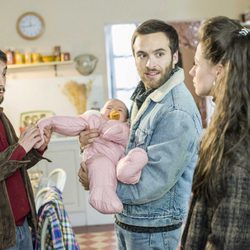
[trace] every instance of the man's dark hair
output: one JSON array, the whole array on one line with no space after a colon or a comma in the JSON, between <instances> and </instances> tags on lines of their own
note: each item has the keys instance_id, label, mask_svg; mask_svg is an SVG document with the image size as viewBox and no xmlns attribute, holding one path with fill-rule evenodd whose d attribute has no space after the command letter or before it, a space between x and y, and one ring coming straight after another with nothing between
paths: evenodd
<instances>
[{"instance_id":1,"label":"man's dark hair","mask_svg":"<svg viewBox=\"0 0 250 250\"><path fill-rule=\"evenodd\" d=\"M169 40L170 44L170 48L172 55L178 50L179 50L179 41L177 31L172 26L168 24L163 21L155 19L151 19L144 22L136 28L136 29L132 37L131 46L132 44L132 50L134 53L133 46L135 41L138 35L145 35L153 33L162 32L164 33Z\"/></svg>"},{"instance_id":2,"label":"man's dark hair","mask_svg":"<svg viewBox=\"0 0 250 250\"><path fill-rule=\"evenodd\" d=\"M0 51L0 61L5 62L3 63L7 63L7 57L5 53L1 50Z\"/></svg>"}]
</instances>

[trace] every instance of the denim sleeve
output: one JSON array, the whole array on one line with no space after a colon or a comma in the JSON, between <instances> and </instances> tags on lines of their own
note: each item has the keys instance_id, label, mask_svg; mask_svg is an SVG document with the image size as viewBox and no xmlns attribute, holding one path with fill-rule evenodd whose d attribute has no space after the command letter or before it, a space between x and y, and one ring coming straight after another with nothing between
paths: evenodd
<instances>
[{"instance_id":1,"label":"denim sleeve","mask_svg":"<svg viewBox=\"0 0 250 250\"><path fill-rule=\"evenodd\" d=\"M191 115L181 110L173 110L173 111L159 115L160 117L154 126L151 138L147 145L142 145L143 148L147 150L149 160L147 165L143 168L140 180L136 185L129 185L118 182L117 192L120 199L126 204L142 204L159 199L173 187L186 169L191 169L187 167L192 164L192 159L197 152L197 147L199 136L199 132L197 129L197 125Z\"/></svg>"}]
</instances>

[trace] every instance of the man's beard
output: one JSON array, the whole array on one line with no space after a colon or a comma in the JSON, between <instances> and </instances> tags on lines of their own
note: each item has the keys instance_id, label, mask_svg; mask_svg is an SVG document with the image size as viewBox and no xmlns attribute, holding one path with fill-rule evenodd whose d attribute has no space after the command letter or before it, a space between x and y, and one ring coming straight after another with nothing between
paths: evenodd
<instances>
[{"instance_id":1,"label":"man's beard","mask_svg":"<svg viewBox=\"0 0 250 250\"><path fill-rule=\"evenodd\" d=\"M142 79L144 83L146 86L150 86L150 88L154 88L155 89L163 85L169 78L172 71L172 63L171 61L170 65L167 66L164 71L165 73L162 75L160 79L156 81L154 80L153 80L150 81L146 79Z\"/></svg>"},{"instance_id":2,"label":"man's beard","mask_svg":"<svg viewBox=\"0 0 250 250\"><path fill-rule=\"evenodd\" d=\"M158 84L158 86L162 86L169 78L172 71L172 63L167 67L165 68L165 72L163 76L159 79Z\"/></svg>"}]
</instances>

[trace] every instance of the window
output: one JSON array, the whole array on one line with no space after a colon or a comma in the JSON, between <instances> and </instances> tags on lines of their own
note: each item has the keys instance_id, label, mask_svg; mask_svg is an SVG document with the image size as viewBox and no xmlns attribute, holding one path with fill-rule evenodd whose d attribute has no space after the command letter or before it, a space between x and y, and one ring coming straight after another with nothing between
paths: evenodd
<instances>
[{"instance_id":1,"label":"window","mask_svg":"<svg viewBox=\"0 0 250 250\"><path fill-rule=\"evenodd\" d=\"M105 27L106 45L107 62L108 70L109 97L113 98L117 98L123 100L129 109L131 104L130 97L138 83L139 79L136 69L134 59L132 54L131 45L131 41L132 35L136 27L136 24L119 24L115 25L110 25Z\"/></svg>"}]
</instances>

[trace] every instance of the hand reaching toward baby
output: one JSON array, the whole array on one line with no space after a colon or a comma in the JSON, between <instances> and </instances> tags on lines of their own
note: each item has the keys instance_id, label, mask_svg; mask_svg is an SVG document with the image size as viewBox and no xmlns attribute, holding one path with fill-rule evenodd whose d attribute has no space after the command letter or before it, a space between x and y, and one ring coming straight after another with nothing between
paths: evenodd
<instances>
[{"instance_id":1,"label":"hand reaching toward baby","mask_svg":"<svg viewBox=\"0 0 250 250\"><path fill-rule=\"evenodd\" d=\"M23 147L27 154L35 145L42 145L42 140L41 136L39 132L39 129L35 126L30 126L32 127L28 127L20 136L18 143Z\"/></svg>"},{"instance_id":2,"label":"hand reaching toward baby","mask_svg":"<svg viewBox=\"0 0 250 250\"><path fill-rule=\"evenodd\" d=\"M39 150L40 151L44 151L47 147L50 141L53 130L51 126L46 126L45 128L44 126L42 133L40 128L39 132L40 130L41 141L35 144L34 147L34 148Z\"/></svg>"}]
</instances>

